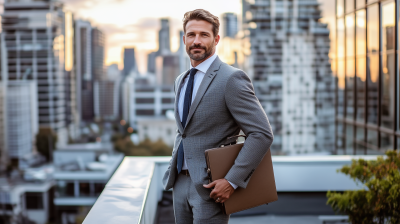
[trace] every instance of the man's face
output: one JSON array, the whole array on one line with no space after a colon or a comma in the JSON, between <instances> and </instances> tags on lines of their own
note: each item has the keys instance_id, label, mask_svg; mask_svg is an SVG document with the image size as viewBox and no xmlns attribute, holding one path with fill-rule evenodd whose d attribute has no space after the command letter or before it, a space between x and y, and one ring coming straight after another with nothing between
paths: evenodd
<instances>
[{"instance_id":1,"label":"man's face","mask_svg":"<svg viewBox=\"0 0 400 224\"><path fill-rule=\"evenodd\" d=\"M186 32L183 38L186 48L187 53L191 59L196 61L200 61L206 58L214 53L215 47L218 43L220 37L218 34L215 38L212 31L213 27L212 24L206 21L202 20L190 20L186 25Z\"/></svg>"}]
</instances>

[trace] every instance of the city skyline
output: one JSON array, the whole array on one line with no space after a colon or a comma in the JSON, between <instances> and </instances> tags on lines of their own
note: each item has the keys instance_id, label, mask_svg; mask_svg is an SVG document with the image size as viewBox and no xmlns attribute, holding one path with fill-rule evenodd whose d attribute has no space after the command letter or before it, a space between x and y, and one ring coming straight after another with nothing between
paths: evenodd
<instances>
[{"instance_id":1,"label":"city skyline","mask_svg":"<svg viewBox=\"0 0 400 224\"><path fill-rule=\"evenodd\" d=\"M144 73L147 69L147 57L148 53L158 50L158 31L161 26L159 20L162 18L169 18L170 22L171 46L172 52L176 52L179 47L179 31L182 30L182 19L185 12L199 8L203 8L222 18L222 14L226 12L233 12L240 18L242 9L241 0L230 1L226 0L218 0L216 1L208 0L186 3L188 2L183 0L165 1L160 0L146 1L106 0L100 2L89 0L62 0L65 4L65 9L73 11L75 18L87 20L104 32L106 36L106 50L105 65L110 65L117 62L121 70L123 67L123 60L122 56L124 47L135 47L139 72ZM129 20L125 15L131 16ZM104 16L105 15L113 15L112 17ZM153 10L143 10L141 9L152 9ZM170 10L163 10L166 8Z\"/></svg>"}]
</instances>

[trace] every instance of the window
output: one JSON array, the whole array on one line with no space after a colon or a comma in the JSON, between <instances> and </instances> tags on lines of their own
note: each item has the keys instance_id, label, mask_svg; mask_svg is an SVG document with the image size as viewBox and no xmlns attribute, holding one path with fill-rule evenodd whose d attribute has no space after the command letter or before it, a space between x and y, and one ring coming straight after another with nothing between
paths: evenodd
<instances>
[{"instance_id":1,"label":"window","mask_svg":"<svg viewBox=\"0 0 400 224\"><path fill-rule=\"evenodd\" d=\"M141 116L153 116L155 114L154 111L155 110L151 110L139 109L141 110L136 110L136 115Z\"/></svg>"},{"instance_id":2,"label":"window","mask_svg":"<svg viewBox=\"0 0 400 224\"><path fill-rule=\"evenodd\" d=\"M361 122L364 122L365 116L365 110L366 78L366 15L365 10L360 10L356 12L356 80L355 78L356 86L356 103L355 101L356 109L356 119Z\"/></svg>"},{"instance_id":3,"label":"window","mask_svg":"<svg viewBox=\"0 0 400 224\"><path fill-rule=\"evenodd\" d=\"M347 154L351 154L353 153L354 143L353 139L354 133L354 129L353 125L347 124L346 125L346 146L345 144Z\"/></svg>"},{"instance_id":4,"label":"window","mask_svg":"<svg viewBox=\"0 0 400 224\"><path fill-rule=\"evenodd\" d=\"M353 12L354 10L354 0L345 0L346 6L346 13Z\"/></svg>"},{"instance_id":5,"label":"window","mask_svg":"<svg viewBox=\"0 0 400 224\"><path fill-rule=\"evenodd\" d=\"M154 102L154 98L136 98L136 103L139 104L153 104Z\"/></svg>"},{"instance_id":6,"label":"window","mask_svg":"<svg viewBox=\"0 0 400 224\"><path fill-rule=\"evenodd\" d=\"M378 88L379 66L379 23L379 17L378 4L369 7L367 13L368 17L367 18L367 100L367 119L369 123L377 125L378 123Z\"/></svg>"},{"instance_id":7,"label":"window","mask_svg":"<svg viewBox=\"0 0 400 224\"><path fill-rule=\"evenodd\" d=\"M79 195L82 196L90 196L90 183L86 182L80 182L79 185Z\"/></svg>"},{"instance_id":8,"label":"window","mask_svg":"<svg viewBox=\"0 0 400 224\"><path fill-rule=\"evenodd\" d=\"M337 10L336 8L337 12L337 16L339 17L343 15L344 13L344 0L337 0L337 8L336 6Z\"/></svg>"},{"instance_id":9,"label":"window","mask_svg":"<svg viewBox=\"0 0 400 224\"><path fill-rule=\"evenodd\" d=\"M358 9L365 6L365 2L367 1L364 0L356 0L356 8Z\"/></svg>"},{"instance_id":10,"label":"window","mask_svg":"<svg viewBox=\"0 0 400 224\"><path fill-rule=\"evenodd\" d=\"M165 104L170 103L174 103L174 99L172 98L162 98L162 103Z\"/></svg>"},{"instance_id":11,"label":"window","mask_svg":"<svg viewBox=\"0 0 400 224\"><path fill-rule=\"evenodd\" d=\"M25 195L25 200L26 208L29 209L42 209L44 208L43 203L43 193L37 192L26 192Z\"/></svg>"},{"instance_id":12,"label":"window","mask_svg":"<svg viewBox=\"0 0 400 224\"><path fill-rule=\"evenodd\" d=\"M337 22L337 41L338 45L337 47L338 51L337 53L338 57L337 78L337 87L338 91L337 96L337 102L338 106L337 111L339 117L343 117L344 115L344 108L345 96L344 92L345 88L345 63L344 59L345 55L344 49L345 43L344 20L342 19L338 19Z\"/></svg>"},{"instance_id":13,"label":"window","mask_svg":"<svg viewBox=\"0 0 400 224\"><path fill-rule=\"evenodd\" d=\"M382 13L381 31L382 37L382 62L381 69L382 67L381 76L382 74L381 83L381 116L381 126L391 129L394 129L394 112L395 103L394 99L395 67L395 4L393 0L383 2L381 7Z\"/></svg>"}]
</instances>

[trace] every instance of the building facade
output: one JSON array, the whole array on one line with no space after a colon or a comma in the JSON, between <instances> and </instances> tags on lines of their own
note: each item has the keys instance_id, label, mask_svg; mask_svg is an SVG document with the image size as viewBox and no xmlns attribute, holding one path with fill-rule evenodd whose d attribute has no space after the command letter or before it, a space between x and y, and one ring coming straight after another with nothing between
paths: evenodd
<instances>
[{"instance_id":1,"label":"building facade","mask_svg":"<svg viewBox=\"0 0 400 224\"><path fill-rule=\"evenodd\" d=\"M92 36L91 34L92 42L91 40L92 48L92 65L93 79L96 80L102 80L106 79L106 74L104 62L105 58L105 36L103 32L99 29L97 28L92 28Z\"/></svg>"},{"instance_id":2,"label":"building facade","mask_svg":"<svg viewBox=\"0 0 400 224\"><path fill-rule=\"evenodd\" d=\"M229 37L234 38L238 32L238 18L236 14L232 13L224 13L222 16L223 35L225 37Z\"/></svg>"},{"instance_id":3,"label":"building facade","mask_svg":"<svg viewBox=\"0 0 400 224\"><path fill-rule=\"evenodd\" d=\"M70 144L62 148L59 148L53 152L54 162L54 172L53 176L55 180L56 186L54 196L55 213L57 218L55 223L66 224L82 222L89 210L103 190L106 184L109 180L116 169L120 164L123 158L123 154L117 154L113 152L112 144L96 142L98 143L74 144Z\"/></svg>"},{"instance_id":4,"label":"building facade","mask_svg":"<svg viewBox=\"0 0 400 224\"><path fill-rule=\"evenodd\" d=\"M168 55L158 56L156 59L156 75L157 83L160 85L173 85L175 81L175 79L179 76L180 72L180 60L179 55L173 54Z\"/></svg>"},{"instance_id":5,"label":"building facade","mask_svg":"<svg viewBox=\"0 0 400 224\"><path fill-rule=\"evenodd\" d=\"M161 27L158 33L158 45L159 49L155 52L151 52L148 56L147 69L148 72L154 74L156 73L156 65L157 67L156 61L157 57L161 56L170 55L171 55L170 38L170 30L169 19L162 19L160 21L161 23Z\"/></svg>"},{"instance_id":6,"label":"building facade","mask_svg":"<svg viewBox=\"0 0 400 224\"><path fill-rule=\"evenodd\" d=\"M124 81L122 88L123 94L122 102L123 100L123 119L127 121L132 128L137 128L137 120L141 118L150 118L165 117L168 110L174 110L174 100L175 96L174 92L173 85L158 85L153 82L142 80L139 78L128 77L125 83Z\"/></svg>"},{"instance_id":7,"label":"building facade","mask_svg":"<svg viewBox=\"0 0 400 224\"><path fill-rule=\"evenodd\" d=\"M5 97L5 103L8 104L4 107L1 107L2 113L6 113L6 123L4 124L6 127L6 132L0 138L7 138L6 144L7 154L9 159L17 161L28 154L32 154L35 136L38 131L38 109L37 85L35 81L19 80L9 80L7 84L7 92L1 98ZM0 93L4 93L1 90ZM2 143L5 140L1 140Z\"/></svg>"},{"instance_id":8,"label":"building facade","mask_svg":"<svg viewBox=\"0 0 400 224\"><path fill-rule=\"evenodd\" d=\"M94 116L93 89L93 82L92 59L92 27L89 21L77 20L75 22L75 68L76 80L77 102L79 114L82 121L89 121L93 120Z\"/></svg>"},{"instance_id":9,"label":"building facade","mask_svg":"<svg viewBox=\"0 0 400 224\"><path fill-rule=\"evenodd\" d=\"M94 104L95 120L114 120L118 119L118 115L119 91L120 82L119 78L114 80L98 80L94 82Z\"/></svg>"},{"instance_id":10,"label":"building facade","mask_svg":"<svg viewBox=\"0 0 400 224\"><path fill-rule=\"evenodd\" d=\"M324 152L329 153L334 151L334 101L334 84L329 57L330 42L329 37L329 30L325 24L320 22L321 17L320 4L316 1L300 1L256 0L254 1L243 1L245 11L243 20L246 24L251 45L252 69L252 78L256 94L268 116L275 136L274 143L271 148L276 153L293 154L316 153Z\"/></svg>"},{"instance_id":11,"label":"building facade","mask_svg":"<svg viewBox=\"0 0 400 224\"><path fill-rule=\"evenodd\" d=\"M336 0L336 27L335 31L336 53L334 59L334 68L337 81L336 94L336 152L347 154L380 154L387 150L400 148L399 114L399 59L398 55L399 41L399 31L398 27L399 15L399 2L394 0L379 1L375 0L362 1L364 0L349 1Z\"/></svg>"},{"instance_id":12,"label":"building facade","mask_svg":"<svg viewBox=\"0 0 400 224\"><path fill-rule=\"evenodd\" d=\"M67 133L65 109L65 80L64 57L64 38L65 34L64 25L64 17L63 6L61 2L50 1L6 1L4 4L4 11L2 15L2 30L7 54L2 54L2 61L6 62L7 66L7 72L2 73L2 79L13 80L23 79L32 80L36 80L38 94L38 118L40 127L52 128L58 134L58 144L66 144L67 140Z\"/></svg>"},{"instance_id":13,"label":"building facade","mask_svg":"<svg viewBox=\"0 0 400 224\"><path fill-rule=\"evenodd\" d=\"M158 49L159 54L167 54L171 53L170 40L170 26L169 19L161 19L161 28L159 31L158 39L159 47L159 51Z\"/></svg>"},{"instance_id":14,"label":"building facade","mask_svg":"<svg viewBox=\"0 0 400 224\"><path fill-rule=\"evenodd\" d=\"M123 57L124 67L123 71L123 75L126 76L130 74L132 72L136 72L138 71L136 59L135 54L135 49L133 48L125 48L124 50Z\"/></svg>"}]
</instances>

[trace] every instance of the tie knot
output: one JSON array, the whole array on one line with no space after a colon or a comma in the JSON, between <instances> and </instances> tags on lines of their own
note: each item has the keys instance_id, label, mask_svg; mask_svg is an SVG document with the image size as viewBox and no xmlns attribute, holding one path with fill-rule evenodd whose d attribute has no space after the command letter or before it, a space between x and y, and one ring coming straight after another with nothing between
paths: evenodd
<instances>
[{"instance_id":1,"label":"tie knot","mask_svg":"<svg viewBox=\"0 0 400 224\"><path fill-rule=\"evenodd\" d=\"M196 68L192 68L190 71L190 76L194 76L197 72L198 70Z\"/></svg>"}]
</instances>

